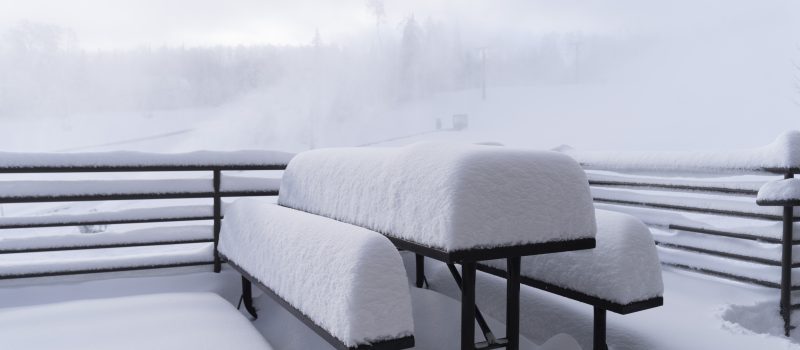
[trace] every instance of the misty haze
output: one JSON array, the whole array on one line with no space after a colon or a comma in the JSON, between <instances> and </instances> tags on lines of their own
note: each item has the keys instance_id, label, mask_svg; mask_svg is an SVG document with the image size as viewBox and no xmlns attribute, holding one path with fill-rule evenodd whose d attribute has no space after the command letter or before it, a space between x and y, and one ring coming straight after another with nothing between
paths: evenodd
<instances>
[{"instance_id":1,"label":"misty haze","mask_svg":"<svg viewBox=\"0 0 800 350\"><path fill-rule=\"evenodd\" d=\"M596 0L292 0L0 0L0 349L8 349L428 349L588 350L799 349L800 233L800 97L800 2L796 0Z\"/></svg>"}]
</instances>

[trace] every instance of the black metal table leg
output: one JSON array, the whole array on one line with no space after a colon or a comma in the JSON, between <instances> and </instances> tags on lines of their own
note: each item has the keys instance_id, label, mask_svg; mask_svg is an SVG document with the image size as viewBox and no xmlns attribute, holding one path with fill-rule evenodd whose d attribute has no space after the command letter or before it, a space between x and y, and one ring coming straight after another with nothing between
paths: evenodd
<instances>
[{"instance_id":1,"label":"black metal table leg","mask_svg":"<svg viewBox=\"0 0 800 350\"><path fill-rule=\"evenodd\" d=\"M466 261L462 263L462 289L461 312L461 350L475 350L475 321L476 295L475 291L476 279L476 262L472 261Z\"/></svg>"},{"instance_id":2,"label":"black metal table leg","mask_svg":"<svg viewBox=\"0 0 800 350\"><path fill-rule=\"evenodd\" d=\"M425 265L424 256L419 254L415 254L416 270L416 288L422 288L424 284L425 278Z\"/></svg>"},{"instance_id":3,"label":"black metal table leg","mask_svg":"<svg viewBox=\"0 0 800 350\"><path fill-rule=\"evenodd\" d=\"M242 281L242 298L245 308L251 316L255 319L259 318L258 317L256 310L253 304L252 291L252 284L248 279L243 276L241 279Z\"/></svg>"},{"instance_id":4,"label":"black metal table leg","mask_svg":"<svg viewBox=\"0 0 800 350\"><path fill-rule=\"evenodd\" d=\"M506 322L506 337L508 341L507 346L507 350L519 350L520 342L520 281L521 257L512 257L507 259L507 269L508 273L507 280L507 299Z\"/></svg>"},{"instance_id":5,"label":"black metal table leg","mask_svg":"<svg viewBox=\"0 0 800 350\"><path fill-rule=\"evenodd\" d=\"M595 350L608 350L606 338L606 310L596 306L594 308L594 325L593 348Z\"/></svg>"}]
</instances>

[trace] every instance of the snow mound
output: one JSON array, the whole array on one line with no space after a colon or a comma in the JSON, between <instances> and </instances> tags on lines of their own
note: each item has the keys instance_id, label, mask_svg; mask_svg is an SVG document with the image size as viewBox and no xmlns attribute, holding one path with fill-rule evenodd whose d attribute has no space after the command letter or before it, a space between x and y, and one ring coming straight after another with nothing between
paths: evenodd
<instances>
[{"instance_id":1,"label":"snow mound","mask_svg":"<svg viewBox=\"0 0 800 350\"><path fill-rule=\"evenodd\" d=\"M664 295L661 268L655 244L648 228L637 219L630 215L597 209L597 245L595 249L522 257L521 275L600 298L622 304L645 300ZM500 269L506 270L506 260L491 260L485 264Z\"/></svg>"},{"instance_id":2,"label":"snow mound","mask_svg":"<svg viewBox=\"0 0 800 350\"><path fill-rule=\"evenodd\" d=\"M343 221L424 245L449 251L507 246L588 238L593 237L595 232L594 212L587 179L583 171L575 161L557 152L521 150L503 147L445 143L419 143L399 148L364 148L322 149L300 153L289 164L281 182L279 204Z\"/></svg>"},{"instance_id":3,"label":"snow mound","mask_svg":"<svg viewBox=\"0 0 800 350\"><path fill-rule=\"evenodd\" d=\"M770 335L782 338L784 337L784 324L780 313L779 300L768 300L749 305L726 305L722 311L720 316L726 323L722 324L730 331L740 334L754 333L759 334ZM794 330L791 334L791 340L798 343L800 337ZM797 315L793 311L793 320Z\"/></svg>"},{"instance_id":4,"label":"snow mound","mask_svg":"<svg viewBox=\"0 0 800 350\"><path fill-rule=\"evenodd\" d=\"M789 179L779 180L765 183L758 191L757 201L759 204L763 202L769 203L770 202L777 202L796 201L800 200L800 179L791 178Z\"/></svg>"},{"instance_id":5,"label":"snow mound","mask_svg":"<svg viewBox=\"0 0 800 350\"><path fill-rule=\"evenodd\" d=\"M770 144L759 148L731 151L683 152L613 152L577 151L567 147L560 147L560 151L573 157L588 169L640 172L714 172L745 173L760 172L766 169L800 168L800 131L789 131L781 135Z\"/></svg>"},{"instance_id":6,"label":"snow mound","mask_svg":"<svg viewBox=\"0 0 800 350\"><path fill-rule=\"evenodd\" d=\"M378 341L413 335L413 323L409 290L401 257L391 242L380 234L355 226L254 199L242 199L235 202L227 208L220 236L219 250L226 256L343 343L349 347Z\"/></svg>"},{"instance_id":7,"label":"snow mound","mask_svg":"<svg viewBox=\"0 0 800 350\"><path fill-rule=\"evenodd\" d=\"M0 309L0 335L5 349L22 349L99 350L114 349L118 350L163 349L210 350L217 349L266 350L273 349L247 319L225 300L213 293L172 293L102 299L93 299L15 308Z\"/></svg>"}]
</instances>

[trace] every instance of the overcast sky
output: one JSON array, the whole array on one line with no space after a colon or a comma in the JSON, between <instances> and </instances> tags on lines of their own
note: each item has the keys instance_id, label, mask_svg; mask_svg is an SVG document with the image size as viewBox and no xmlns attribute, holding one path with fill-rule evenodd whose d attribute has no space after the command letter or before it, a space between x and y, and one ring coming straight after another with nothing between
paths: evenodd
<instances>
[{"instance_id":1,"label":"overcast sky","mask_svg":"<svg viewBox=\"0 0 800 350\"><path fill-rule=\"evenodd\" d=\"M367 6L368 0L290 0L0 0L0 29L22 21L56 24L74 30L82 47L90 49L128 48L137 46L243 44L304 44L310 42L317 28L326 42L341 42L375 27L375 20ZM723 30L732 27L798 22L797 0L746 1L736 0L683 0L661 1L617 0L560 0L556 1L532 0L385 0L385 29L394 30L411 14L422 19L430 17L456 25L465 33L474 37L499 35L497 33L518 34L560 32L608 33L623 35Z\"/></svg>"}]
</instances>

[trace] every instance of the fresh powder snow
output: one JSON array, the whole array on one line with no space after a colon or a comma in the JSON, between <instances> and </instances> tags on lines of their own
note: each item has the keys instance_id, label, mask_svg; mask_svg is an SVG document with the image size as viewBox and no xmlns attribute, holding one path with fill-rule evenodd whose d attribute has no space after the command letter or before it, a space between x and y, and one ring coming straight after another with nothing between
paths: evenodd
<instances>
[{"instance_id":1,"label":"fresh powder snow","mask_svg":"<svg viewBox=\"0 0 800 350\"><path fill-rule=\"evenodd\" d=\"M5 349L115 350L163 349L186 350L211 350L226 349L249 350L272 350L271 346L243 315L238 312L230 303L214 293L164 293L122 297L70 301L17 308L0 309L0 335Z\"/></svg>"},{"instance_id":2,"label":"fresh powder snow","mask_svg":"<svg viewBox=\"0 0 800 350\"><path fill-rule=\"evenodd\" d=\"M211 179L158 179L156 180L44 180L22 181L0 181L0 198L41 197L76 196L107 195L162 194L213 193L213 184ZM236 176L225 175L221 177L220 188L221 192L242 192L275 191L279 189L280 179Z\"/></svg>"},{"instance_id":3,"label":"fresh powder snow","mask_svg":"<svg viewBox=\"0 0 800 350\"><path fill-rule=\"evenodd\" d=\"M386 237L366 229L255 199L240 199L228 207L220 236L219 250L230 260L241 267L347 346L352 346L413 335L413 324L409 290L401 257L394 246Z\"/></svg>"},{"instance_id":4,"label":"fresh powder snow","mask_svg":"<svg viewBox=\"0 0 800 350\"><path fill-rule=\"evenodd\" d=\"M522 257L521 275L617 303L624 304L640 301L662 296L663 290L661 267L654 242L649 230L638 219L626 214L602 210L597 210L597 246L593 249ZM492 260L485 263L489 266L506 270L506 260Z\"/></svg>"},{"instance_id":5,"label":"fresh powder snow","mask_svg":"<svg viewBox=\"0 0 800 350\"><path fill-rule=\"evenodd\" d=\"M757 202L789 202L793 201L796 202L800 201L800 179L791 178L789 179L779 180L766 183L758 190Z\"/></svg>"},{"instance_id":6,"label":"fresh powder snow","mask_svg":"<svg viewBox=\"0 0 800 350\"><path fill-rule=\"evenodd\" d=\"M284 174L278 204L329 217L424 245L450 251L580 239L594 237L595 230L594 211L585 174L578 164L570 158L556 152L524 150L503 147L450 143L419 143L399 148L351 148L314 150L300 153L291 161Z\"/></svg>"},{"instance_id":7,"label":"fresh powder snow","mask_svg":"<svg viewBox=\"0 0 800 350\"><path fill-rule=\"evenodd\" d=\"M277 165L285 165L293 157L292 153L276 151L250 150L228 152L212 151L198 151L182 153L154 153L130 151L121 151L86 153L44 153L0 152L0 169L51 167L59 168L78 167L86 168L99 167L145 167L172 166L182 167L241 166L270 164Z\"/></svg>"},{"instance_id":8,"label":"fresh powder snow","mask_svg":"<svg viewBox=\"0 0 800 350\"><path fill-rule=\"evenodd\" d=\"M782 133L775 141L763 147L733 151L677 152L648 152L632 151L610 152L582 151L575 150L568 147L559 147L560 151L573 157L588 169L596 169L633 172L670 172L674 173L689 172L759 173L767 169L787 169L800 167L800 131L793 131Z\"/></svg>"}]
</instances>

